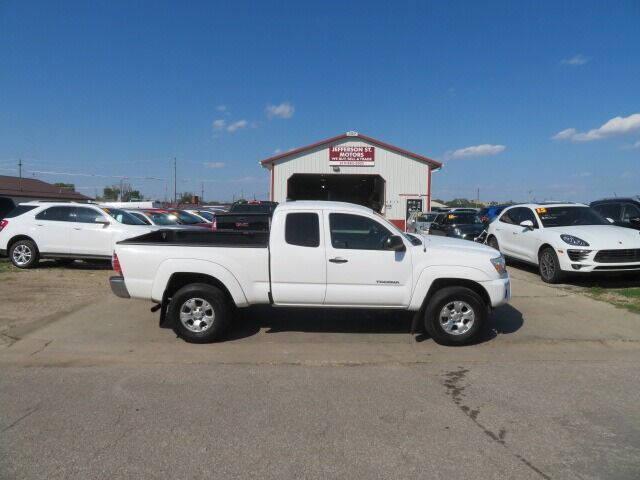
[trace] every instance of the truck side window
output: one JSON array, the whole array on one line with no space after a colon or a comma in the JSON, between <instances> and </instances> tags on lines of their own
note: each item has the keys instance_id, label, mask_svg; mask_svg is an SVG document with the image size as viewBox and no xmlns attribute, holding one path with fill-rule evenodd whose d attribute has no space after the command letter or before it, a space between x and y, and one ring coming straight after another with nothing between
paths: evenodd
<instances>
[{"instance_id":1,"label":"truck side window","mask_svg":"<svg viewBox=\"0 0 640 480\"><path fill-rule=\"evenodd\" d=\"M289 213L286 218L285 225L285 240L288 244L306 247L317 247L320 245L319 222L318 214L314 213Z\"/></svg>"},{"instance_id":2,"label":"truck side window","mask_svg":"<svg viewBox=\"0 0 640 480\"><path fill-rule=\"evenodd\" d=\"M334 213L329 214L331 239L333 248L340 249L384 250L384 244L387 238L392 235L388 230L379 223L369 218L358 215Z\"/></svg>"}]
</instances>

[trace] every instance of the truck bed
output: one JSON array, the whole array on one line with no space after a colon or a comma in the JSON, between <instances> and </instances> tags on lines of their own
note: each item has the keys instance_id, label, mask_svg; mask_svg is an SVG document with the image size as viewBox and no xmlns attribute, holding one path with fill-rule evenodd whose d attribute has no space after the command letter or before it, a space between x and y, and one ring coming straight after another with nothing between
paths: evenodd
<instances>
[{"instance_id":1,"label":"truck bed","mask_svg":"<svg viewBox=\"0 0 640 480\"><path fill-rule=\"evenodd\" d=\"M269 231L235 230L221 230L213 231L206 229L187 229L183 230L177 229L162 229L119 242L119 244L128 245L147 245L152 244L170 246L184 246L205 247L268 248L269 240Z\"/></svg>"}]
</instances>

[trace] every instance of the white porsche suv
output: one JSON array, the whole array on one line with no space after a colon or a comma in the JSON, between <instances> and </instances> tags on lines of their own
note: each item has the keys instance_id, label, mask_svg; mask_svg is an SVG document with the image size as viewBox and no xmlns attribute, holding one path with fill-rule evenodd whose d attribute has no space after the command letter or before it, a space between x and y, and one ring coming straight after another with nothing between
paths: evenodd
<instances>
[{"instance_id":1,"label":"white porsche suv","mask_svg":"<svg viewBox=\"0 0 640 480\"><path fill-rule=\"evenodd\" d=\"M640 232L612 225L612 221L603 217L590 207L582 204L559 203L515 205L504 210L500 216L489 225L487 235L487 244L509 257L537 265L539 269L542 280L548 283L559 283L569 273L611 272L640 271Z\"/></svg>"},{"instance_id":2,"label":"white porsche suv","mask_svg":"<svg viewBox=\"0 0 640 480\"><path fill-rule=\"evenodd\" d=\"M19 268L30 268L36 266L40 258L51 258L66 262L70 262L76 259L103 260L110 260L117 241L144 234L158 228L146 225L141 221L121 209L105 208L92 204L53 202L28 202L19 205L0 222L0 255L8 255L12 263Z\"/></svg>"}]
</instances>

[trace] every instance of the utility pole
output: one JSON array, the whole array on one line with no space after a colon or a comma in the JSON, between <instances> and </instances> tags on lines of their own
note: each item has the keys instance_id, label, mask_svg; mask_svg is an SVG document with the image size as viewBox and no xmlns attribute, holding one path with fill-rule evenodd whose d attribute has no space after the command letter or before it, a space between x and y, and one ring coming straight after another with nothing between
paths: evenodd
<instances>
[{"instance_id":1,"label":"utility pole","mask_svg":"<svg viewBox=\"0 0 640 480\"><path fill-rule=\"evenodd\" d=\"M201 204L204 203L204 182L202 182L201 185L201 191L200 202Z\"/></svg>"},{"instance_id":2,"label":"utility pole","mask_svg":"<svg viewBox=\"0 0 640 480\"><path fill-rule=\"evenodd\" d=\"M174 157L174 203L177 207L177 170L176 157Z\"/></svg>"},{"instance_id":3,"label":"utility pole","mask_svg":"<svg viewBox=\"0 0 640 480\"><path fill-rule=\"evenodd\" d=\"M20 157L18 164L19 170L19 190L22 190L22 161Z\"/></svg>"},{"instance_id":4,"label":"utility pole","mask_svg":"<svg viewBox=\"0 0 640 480\"><path fill-rule=\"evenodd\" d=\"M476 205L479 209L480 205L480 203L479 199L480 193L479 194L480 189L478 186L477 191L477 200Z\"/></svg>"}]
</instances>

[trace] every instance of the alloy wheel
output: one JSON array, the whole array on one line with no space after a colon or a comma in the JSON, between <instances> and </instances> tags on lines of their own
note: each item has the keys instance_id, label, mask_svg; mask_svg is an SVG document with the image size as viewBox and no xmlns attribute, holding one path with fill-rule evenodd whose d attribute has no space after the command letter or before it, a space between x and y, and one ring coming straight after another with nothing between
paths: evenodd
<instances>
[{"instance_id":1,"label":"alloy wheel","mask_svg":"<svg viewBox=\"0 0 640 480\"><path fill-rule=\"evenodd\" d=\"M457 300L447 303L441 310L439 317L439 321L441 326L445 332L451 335L461 335L469 331L473 326L475 319L475 313L472 307L467 302Z\"/></svg>"}]
</instances>

